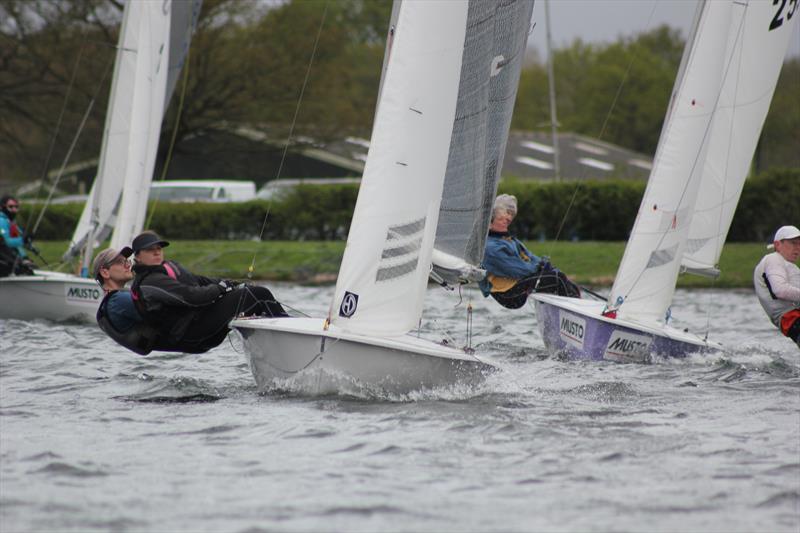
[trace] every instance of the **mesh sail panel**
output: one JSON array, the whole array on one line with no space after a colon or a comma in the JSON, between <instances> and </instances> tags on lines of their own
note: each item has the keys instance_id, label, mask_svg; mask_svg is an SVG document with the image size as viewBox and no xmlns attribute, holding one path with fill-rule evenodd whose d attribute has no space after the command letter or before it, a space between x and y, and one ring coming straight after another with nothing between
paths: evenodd
<instances>
[{"instance_id":1,"label":"mesh sail panel","mask_svg":"<svg viewBox=\"0 0 800 533\"><path fill-rule=\"evenodd\" d=\"M533 0L514 0L495 2L476 1L470 1L455 120L453 126L444 187L435 244L437 250L460 258L473 265L479 264L482 259L487 232L509 130L533 7Z\"/></svg>"}]
</instances>

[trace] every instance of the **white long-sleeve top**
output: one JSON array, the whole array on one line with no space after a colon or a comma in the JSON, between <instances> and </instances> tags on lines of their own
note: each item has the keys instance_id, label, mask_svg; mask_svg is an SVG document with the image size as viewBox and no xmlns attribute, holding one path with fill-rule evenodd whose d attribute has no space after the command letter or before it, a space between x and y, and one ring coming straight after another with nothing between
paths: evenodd
<instances>
[{"instance_id":1,"label":"white long-sleeve top","mask_svg":"<svg viewBox=\"0 0 800 533\"><path fill-rule=\"evenodd\" d=\"M781 316L788 311L800 307L800 269L797 265L786 260L777 251L763 257L754 270L754 281L755 291L759 301L772 322L779 328ZM769 288L766 284L769 280Z\"/></svg>"}]
</instances>

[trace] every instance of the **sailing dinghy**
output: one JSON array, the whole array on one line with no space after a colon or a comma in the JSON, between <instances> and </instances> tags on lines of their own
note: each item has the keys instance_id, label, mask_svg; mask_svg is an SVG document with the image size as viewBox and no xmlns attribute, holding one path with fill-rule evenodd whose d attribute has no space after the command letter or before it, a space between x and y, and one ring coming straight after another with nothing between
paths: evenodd
<instances>
[{"instance_id":1,"label":"sailing dinghy","mask_svg":"<svg viewBox=\"0 0 800 533\"><path fill-rule=\"evenodd\" d=\"M798 15L793 17L795 4L734 0L700 2L680 67L648 184L608 301L604 302L581 300L542 294L533 294L539 326L546 347L574 358L645 361L653 356L679 357L722 347L698 335L669 326L671 305L679 272L718 276L718 262L770 103Z\"/></svg>"},{"instance_id":2,"label":"sailing dinghy","mask_svg":"<svg viewBox=\"0 0 800 533\"><path fill-rule=\"evenodd\" d=\"M116 57L97 177L72 238L71 244L64 256L64 260L83 254L84 271L88 272L94 247L113 233L111 245L118 249L129 244L134 236L142 231L160 133L162 117L187 53L192 31L196 23L202 0L175 2L166 0L162 3L129 1L125 5ZM0 278L0 301L15 303L0 306L0 318L93 321L104 292L94 279L64 273L36 270L34 275Z\"/></svg>"},{"instance_id":3,"label":"sailing dinghy","mask_svg":"<svg viewBox=\"0 0 800 533\"><path fill-rule=\"evenodd\" d=\"M471 351L435 343L408 333L419 325L436 242L439 267L450 279L466 279L472 269L463 265L471 250L479 249L478 264L489 224L478 219L484 215L494 198L532 12L533 1L482 2L445 0L395 3L389 50L380 89L372 139L333 300L326 318L241 318L230 323L242 336L253 374L260 391L280 385L290 377L294 384L313 394L336 393L353 385L399 394L478 380L495 367L475 357ZM455 183L460 175L473 185Z\"/></svg>"}]
</instances>

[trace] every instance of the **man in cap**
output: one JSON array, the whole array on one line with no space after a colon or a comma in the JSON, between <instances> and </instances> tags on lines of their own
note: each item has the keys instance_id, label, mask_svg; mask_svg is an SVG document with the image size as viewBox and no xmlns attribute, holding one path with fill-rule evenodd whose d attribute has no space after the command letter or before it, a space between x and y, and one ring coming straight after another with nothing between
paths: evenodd
<instances>
[{"instance_id":1,"label":"man in cap","mask_svg":"<svg viewBox=\"0 0 800 533\"><path fill-rule=\"evenodd\" d=\"M157 329L163 342L177 346L184 352L201 353L219 345L227 336L229 321L240 315L261 315L273 317L288 316L269 290L264 287L237 284L233 281L194 275L177 262L165 260L163 250L170 243L151 231L145 231L133 240L132 247L136 262L134 269L135 278L131 290L136 307L148 324Z\"/></svg>"},{"instance_id":2,"label":"man in cap","mask_svg":"<svg viewBox=\"0 0 800 533\"><path fill-rule=\"evenodd\" d=\"M528 295L532 292L554 293L563 296L580 297L580 289L566 275L552 266L546 258L540 258L527 249L521 241L509 233L509 227L517 213L517 198L511 195L501 194L495 199L482 267L487 271L487 276L478 284L484 297L492 296L496 301L505 307L512 309L520 308L526 303Z\"/></svg>"},{"instance_id":3,"label":"man in cap","mask_svg":"<svg viewBox=\"0 0 800 533\"><path fill-rule=\"evenodd\" d=\"M94 277L104 290L105 295L100 305L96 316L98 324L104 332L118 343L144 356L153 349L166 349L165 345L154 348L158 343L157 332L145 324L133 301L131 292L125 289L126 283L134 279L129 258L133 253L131 247L126 247L121 250L110 248L103 250L95 257L92 269Z\"/></svg>"},{"instance_id":4,"label":"man in cap","mask_svg":"<svg viewBox=\"0 0 800 533\"><path fill-rule=\"evenodd\" d=\"M775 251L763 257L754 270L754 282L757 298L772 322L784 334L800 346L800 269L796 264L800 256L800 229L790 225L778 229L771 244L767 248Z\"/></svg>"}]
</instances>

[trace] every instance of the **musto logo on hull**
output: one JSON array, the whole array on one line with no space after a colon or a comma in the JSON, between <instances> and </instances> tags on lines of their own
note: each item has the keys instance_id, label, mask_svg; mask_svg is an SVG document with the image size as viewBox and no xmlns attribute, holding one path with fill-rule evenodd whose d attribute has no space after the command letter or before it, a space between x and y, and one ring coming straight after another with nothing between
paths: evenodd
<instances>
[{"instance_id":1,"label":"musto logo on hull","mask_svg":"<svg viewBox=\"0 0 800 533\"><path fill-rule=\"evenodd\" d=\"M559 328L560 337L564 342L573 346L579 349L583 349L584 343L584 338L586 331L586 320L570 313L561 311L559 314Z\"/></svg>"},{"instance_id":2,"label":"musto logo on hull","mask_svg":"<svg viewBox=\"0 0 800 533\"><path fill-rule=\"evenodd\" d=\"M653 340L652 337L616 330L612 334L609 340L603 356L605 360L610 360L620 362L640 362L646 360L649 356L650 346Z\"/></svg>"},{"instance_id":3,"label":"musto logo on hull","mask_svg":"<svg viewBox=\"0 0 800 533\"><path fill-rule=\"evenodd\" d=\"M66 299L69 302L98 304L102 296L102 291L99 287L95 288L76 285L65 285Z\"/></svg>"}]
</instances>

